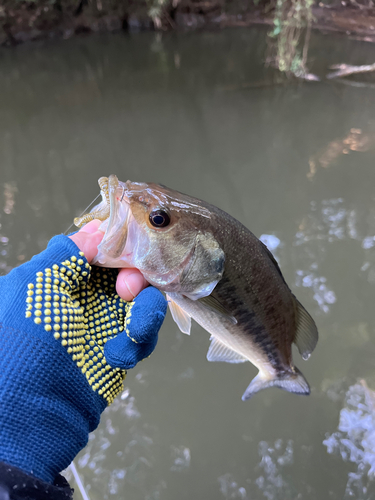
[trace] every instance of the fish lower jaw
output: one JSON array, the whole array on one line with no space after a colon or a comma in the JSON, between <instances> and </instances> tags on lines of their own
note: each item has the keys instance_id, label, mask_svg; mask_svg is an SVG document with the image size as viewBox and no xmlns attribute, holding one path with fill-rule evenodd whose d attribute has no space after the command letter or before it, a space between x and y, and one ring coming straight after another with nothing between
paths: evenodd
<instances>
[{"instance_id":1,"label":"fish lower jaw","mask_svg":"<svg viewBox=\"0 0 375 500\"><path fill-rule=\"evenodd\" d=\"M102 252L98 247L98 252L91 263L92 264L100 267L117 268L134 268L134 265L131 264L131 254L130 258L126 258L122 257L119 262L119 258L112 258L108 256L105 252Z\"/></svg>"},{"instance_id":2,"label":"fish lower jaw","mask_svg":"<svg viewBox=\"0 0 375 500\"><path fill-rule=\"evenodd\" d=\"M107 268L115 267L119 267L112 263L108 258L106 255L99 251L98 251L97 255L94 258L91 263L93 265L95 265L101 267L109 267Z\"/></svg>"}]
</instances>

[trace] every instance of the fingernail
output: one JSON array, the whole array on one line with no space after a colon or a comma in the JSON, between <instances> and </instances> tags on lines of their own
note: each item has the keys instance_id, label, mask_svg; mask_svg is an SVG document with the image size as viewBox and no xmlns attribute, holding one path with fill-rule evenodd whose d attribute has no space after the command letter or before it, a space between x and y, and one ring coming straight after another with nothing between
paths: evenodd
<instances>
[{"instance_id":1,"label":"fingernail","mask_svg":"<svg viewBox=\"0 0 375 500\"><path fill-rule=\"evenodd\" d=\"M133 298L137 295L139 286L139 273L131 273L133 274L128 274L123 280L123 282L126 287Z\"/></svg>"},{"instance_id":2,"label":"fingernail","mask_svg":"<svg viewBox=\"0 0 375 500\"><path fill-rule=\"evenodd\" d=\"M128 281L129 281L130 276L128 276L126 277L128 278L123 280L124 284L134 299L135 295L131 288L131 286L130 286Z\"/></svg>"}]
</instances>

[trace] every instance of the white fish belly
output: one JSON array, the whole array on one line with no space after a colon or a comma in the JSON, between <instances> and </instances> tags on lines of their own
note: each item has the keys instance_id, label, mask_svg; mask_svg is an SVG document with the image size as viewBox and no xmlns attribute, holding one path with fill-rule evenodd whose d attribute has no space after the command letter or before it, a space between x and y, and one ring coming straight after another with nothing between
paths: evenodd
<instances>
[{"instance_id":1,"label":"white fish belly","mask_svg":"<svg viewBox=\"0 0 375 500\"><path fill-rule=\"evenodd\" d=\"M196 301L183 297L179 294L169 293L170 298L200 325L214 337L230 349L241 355L257 367L264 377L271 378L277 373L268 360L267 354L263 351L252 341L251 334L244 332L223 315L212 310Z\"/></svg>"}]
</instances>

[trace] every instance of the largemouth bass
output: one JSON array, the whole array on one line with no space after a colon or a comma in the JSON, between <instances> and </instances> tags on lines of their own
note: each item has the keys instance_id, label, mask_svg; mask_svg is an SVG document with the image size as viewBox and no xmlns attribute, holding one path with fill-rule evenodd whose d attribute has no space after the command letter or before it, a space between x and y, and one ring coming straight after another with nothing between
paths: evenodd
<instances>
[{"instance_id":1,"label":"largemouth bass","mask_svg":"<svg viewBox=\"0 0 375 500\"><path fill-rule=\"evenodd\" d=\"M314 321L292 293L285 281L277 263L267 247L237 220L215 206L160 185L132 182L120 182L116 176L98 179L103 201L89 213L73 221L78 227L95 218L105 221L100 227L105 233L94 263L105 267L137 267L148 282L166 293L172 315L182 332L190 334L191 317L212 335L207 360L234 363L249 361L260 371L247 388L241 399L246 400L262 389L273 386L298 394L310 394L309 385L292 360L292 343L296 344L303 358L307 359L317 344L318 334Z\"/></svg>"}]
</instances>

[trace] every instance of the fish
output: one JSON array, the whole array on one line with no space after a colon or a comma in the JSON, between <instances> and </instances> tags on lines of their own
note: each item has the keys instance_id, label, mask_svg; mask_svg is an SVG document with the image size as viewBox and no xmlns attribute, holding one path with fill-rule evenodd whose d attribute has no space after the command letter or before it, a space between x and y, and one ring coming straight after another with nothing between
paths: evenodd
<instances>
[{"instance_id":1,"label":"fish","mask_svg":"<svg viewBox=\"0 0 375 500\"><path fill-rule=\"evenodd\" d=\"M165 293L173 319L183 333L190 334L192 318L211 335L207 359L212 362L242 363L249 361L259 370L243 394L242 399L247 400L262 389L277 387L289 392L308 396L310 392L309 384L292 360L292 343L296 345L303 359L309 358L318 341L318 331L314 321L289 288L272 253L250 230L226 212L206 202L158 184L128 181L123 183L114 175L99 179L102 201L90 212L73 220L78 227L96 218L103 221L99 229L105 233L93 263L100 266L117 268L136 267L149 283Z\"/></svg>"}]
</instances>

